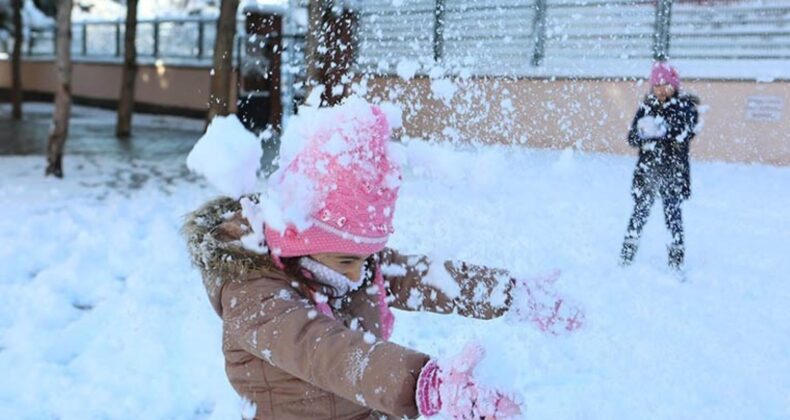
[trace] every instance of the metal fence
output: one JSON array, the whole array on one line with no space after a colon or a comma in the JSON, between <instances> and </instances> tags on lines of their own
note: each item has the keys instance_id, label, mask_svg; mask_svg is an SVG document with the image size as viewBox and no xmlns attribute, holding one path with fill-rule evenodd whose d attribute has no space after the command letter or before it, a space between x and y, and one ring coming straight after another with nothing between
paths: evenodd
<instances>
[{"instance_id":1,"label":"metal fence","mask_svg":"<svg viewBox=\"0 0 790 420\"><path fill-rule=\"evenodd\" d=\"M698 0L694 1L670 0L480 0L473 2L466 0L366 0L360 8L360 41L359 66L368 71L387 72L398 71L397 65L413 61L417 64L435 64L468 69L477 74L485 74L530 72L547 64L606 61L611 64L628 60L646 60L662 57L707 60L790 60L790 0L736 1Z\"/></svg>"},{"instance_id":2,"label":"metal fence","mask_svg":"<svg viewBox=\"0 0 790 420\"><path fill-rule=\"evenodd\" d=\"M166 19L138 20L136 43L138 57L144 60L162 58L207 63L211 62L216 30L216 21L211 19ZM86 59L110 59L123 57L123 41L125 33L125 22L120 19L110 21L99 21L77 22L72 25L72 55L75 60ZM55 51L55 28L31 32L23 52L26 56L53 56ZM236 42L237 53L241 42ZM243 32L243 26L239 25L239 29Z\"/></svg>"},{"instance_id":3,"label":"metal fence","mask_svg":"<svg viewBox=\"0 0 790 420\"><path fill-rule=\"evenodd\" d=\"M399 64L413 62L428 67L438 63L444 66L468 69L475 74L519 74L554 65L605 62L615 67L630 60L646 60L660 56L682 59L751 61L768 60L790 60L790 0L693 0L475 0L367 0L359 3L359 20L357 65L365 72L396 72ZM170 62L184 62L210 66L217 24L213 19L187 18L175 20L142 20L138 22L137 47L140 60L166 59ZM72 51L75 60L118 60L123 54L124 21L94 21L74 23ZM55 30L33 31L27 40L24 53L29 56L50 56L54 54ZM303 52L294 52L303 41L303 35L285 35L286 50L294 53L283 63L291 69L302 64ZM241 59L245 52L244 28L240 21L235 56Z\"/></svg>"}]
</instances>

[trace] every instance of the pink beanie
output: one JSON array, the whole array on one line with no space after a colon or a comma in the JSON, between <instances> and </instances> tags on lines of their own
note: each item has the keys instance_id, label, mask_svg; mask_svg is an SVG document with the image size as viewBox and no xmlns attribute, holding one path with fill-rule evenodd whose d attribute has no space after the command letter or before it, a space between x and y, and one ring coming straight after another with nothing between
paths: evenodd
<instances>
[{"instance_id":1,"label":"pink beanie","mask_svg":"<svg viewBox=\"0 0 790 420\"><path fill-rule=\"evenodd\" d=\"M312 120L303 147L273 177L289 197L299 196L301 189L312 189L315 193L309 208L308 226L300 230L292 223L287 224L283 232L266 225L265 230L266 241L275 257L289 257L331 252L365 255L382 251L393 229L392 221L401 178L400 167L389 155L391 129L384 113L378 106L371 105L358 98L353 98L334 109L319 109L324 118Z\"/></svg>"},{"instance_id":2,"label":"pink beanie","mask_svg":"<svg viewBox=\"0 0 790 420\"><path fill-rule=\"evenodd\" d=\"M680 78L677 70L666 62L662 61L658 61L653 64L650 77L651 86L666 84L671 85L677 91L680 86Z\"/></svg>"}]
</instances>

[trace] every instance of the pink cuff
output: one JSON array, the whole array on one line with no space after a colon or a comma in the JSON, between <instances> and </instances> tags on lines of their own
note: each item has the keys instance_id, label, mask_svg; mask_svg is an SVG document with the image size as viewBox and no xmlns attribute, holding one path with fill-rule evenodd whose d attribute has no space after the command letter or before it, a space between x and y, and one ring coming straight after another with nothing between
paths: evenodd
<instances>
[{"instance_id":1,"label":"pink cuff","mask_svg":"<svg viewBox=\"0 0 790 420\"><path fill-rule=\"evenodd\" d=\"M442 382L440 375L441 371L438 365L434 360L430 360L422 369L418 378L415 396L418 410L420 415L425 416L433 416L439 413L442 407L442 403L439 389Z\"/></svg>"}]
</instances>

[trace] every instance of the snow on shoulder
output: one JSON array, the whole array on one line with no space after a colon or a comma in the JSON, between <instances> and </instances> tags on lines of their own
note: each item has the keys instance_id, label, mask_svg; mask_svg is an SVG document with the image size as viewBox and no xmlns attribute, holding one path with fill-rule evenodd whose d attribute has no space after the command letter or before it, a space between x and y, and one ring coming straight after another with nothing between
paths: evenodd
<instances>
[{"instance_id":1,"label":"snow on shoulder","mask_svg":"<svg viewBox=\"0 0 790 420\"><path fill-rule=\"evenodd\" d=\"M206 132L197 142L187 157L187 165L190 170L203 176L215 187L225 195L235 198L254 192L262 155L262 150L260 141L254 134L246 129L235 115L214 117Z\"/></svg>"}]
</instances>

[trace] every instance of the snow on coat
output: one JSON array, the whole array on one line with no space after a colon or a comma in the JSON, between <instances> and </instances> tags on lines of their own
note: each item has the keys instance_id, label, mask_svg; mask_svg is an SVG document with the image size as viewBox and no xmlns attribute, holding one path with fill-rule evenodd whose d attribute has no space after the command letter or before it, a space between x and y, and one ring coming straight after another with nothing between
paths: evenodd
<instances>
[{"instance_id":1,"label":"snow on coat","mask_svg":"<svg viewBox=\"0 0 790 420\"><path fill-rule=\"evenodd\" d=\"M429 359L427 355L382 340L381 313L378 306L378 292L371 278L360 288L341 298L331 300L334 318L322 315L309 297L304 277L279 269L268 255L256 254L243 248L240 238L251 230L240 213L238 201L224 198L210 202L189 216L183 229L194 264L201 270L205 288L212 305L223 321L223 349L229 381L238 393L256 405L256 418L271 420L292 419L359 419L388 417L397 418L417 416L415 389L419 372ZM506 272L460 263L447 262L435 271L426 257L403 256L390 248L372 257L369 265L381 265L392 307L405 310L424 310L487 319L503 315L510 303L510 277ZM456 289L447 291L447 278L454 283Z\"/></svg>"},{"instance_id":2,"label":"snow on coat","mask_svg":"<svg viewBox=\"0 0 790 420\"><path fill-rule=\"evenodd\" d=\"M652 95L648 95L638 109L628 134L628 144L639 149L639 158L634 173L632 193L637 197L649 189L657 189L663 198L679 198L686 199L690 197L690 166L689 159L690 143L696 134L698 118L697 105L700 101L695 96L677 94L662 104Z\"/></svg>"}]
</instances>

